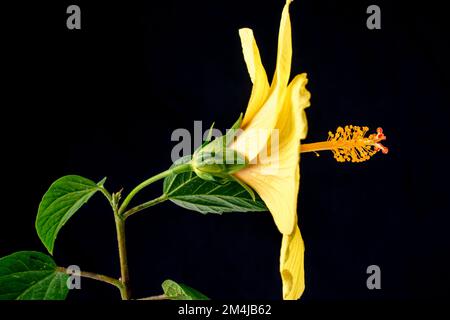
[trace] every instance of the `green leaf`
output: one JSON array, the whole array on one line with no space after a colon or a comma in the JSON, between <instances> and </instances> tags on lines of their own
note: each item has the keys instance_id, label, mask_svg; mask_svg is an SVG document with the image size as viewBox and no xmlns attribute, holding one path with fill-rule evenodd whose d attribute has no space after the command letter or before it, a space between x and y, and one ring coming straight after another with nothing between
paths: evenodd
<instances>
[{"instance_id":1,"label":"green leaf","mask_svg":"<svg viewBox=\"0 0 450 320\"><path fill-rule=\"evenodd\" d=\"M162 283L162 287L165 295L171 300L210 300L208 297L196 290L188 286L183 284L179 284L172 280L166 280Z\"/></svg>"},{"instance_id":2,"label":"green leaf","mask_svg":"<svg viewBox=\"0 0 450 320\"><path fill-rule=\"evenodd\" d=\"M69 277L66 273L60 272L52 258L42 253L30 251L20 251L0 259L0 300L64 300L68 293L67 281Z\"/></svg>"},{"instance_id":3,"label":"green leaf","mask_svg":"<svg viewBox=\"0 0 450 320\"><path fill-rule=\"evenodd\" d=\"M222 184L201 179L193 171L171 175L165 178L164 182L163 191L169 200L182 207L191 210L197 211L204 214L209 213L213 213L220 214L226 212L238 212L267 211L265 204L259 196L255 194L255 200L253 200L251 195L237 181L228 181ZM188 162L191 156L186 156L175 162L174 165Z\"/></svg>"},{"instance_id":4,"label":"green leaf","mask_svg":"<svg viewBox=\"0 0 450 320\"><path fill-rule=\"evenodd\" d=\"M101 190L106 179L105 178L97 184L90 180L80 176L72 175L68 175L56 180L50 187L41 200L39 207L35 226L40 239L50 253L53 254L54 244L59 231L64 225L82 205L86 203L97 191Z\"/></svg>"}]
</instances>

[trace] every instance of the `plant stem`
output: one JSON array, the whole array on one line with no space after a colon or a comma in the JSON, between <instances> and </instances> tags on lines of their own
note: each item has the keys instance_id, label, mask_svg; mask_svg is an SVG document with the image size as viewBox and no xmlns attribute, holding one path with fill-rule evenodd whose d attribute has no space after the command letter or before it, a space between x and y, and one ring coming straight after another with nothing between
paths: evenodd
<instances>
[{"instance_id":1,"label":"plant stem","mask_svg":"<svg viewBox=\"0 0 450 320\"><path fill-rule=\"evenodd\" d=\"M116 287L119 289L123 288L122 287L122 283L117 279L113 278L103 275L90 272L86 272L82 271L80 275L82 276L80 277L88 278L96 280L107 283Z\"/></svg>"},{"instance_id":2,"label":"plant stem","mask_svg":"<svg viewBox=\"0 0 450 320\"><path fill-rule=\"evenodd\" d=\"M153 296L137 299L138 300L168 300L169 298L164 294L161 295Z\"/></svg>"},{"instance_id":3,"label":"plant stem","mask_svg":"<svg viewBox=\"0 0 450 320\"><path fill-rule=\"evenodd\" d=\"M155 205L163 202L167 200L167 195L164 194L159 197L144 203L135 207L134 207L123 213L122 217L125 219L134 214L140 211Z\"/></svg>"},{"instance_id":4,"label":"plant stem","mask_svg":"<svg viewBox=\"0 0 450 320\"><path fill-rule=\"evenodd\" d=\"M101 188L100 186L100 191L103 193L110 203L111 205L112 201L112 195L102 186Z\"/></svg>"},{"instance_id":5,"label":"plant stem","mask_svg":"<svg viewBox=\"0 0 450 320\"><path fill-rule=\"evenodd\" d=\"M120 291L123 286L121 282L117 279L104 275L91 272L80 271L80 276L82 277L92 279L112 285L116 287L117 287ZM67 273L67 269L63 267L58 267L57 269L58 271L63 273Z\"/></svg>"},{"instance_id":6,"label":"plant stem","mask_svg":"<svg viewBox=\"0 0 450 320\"><path fill-rule=\"evenodd\" d=\"M121 192L111 195L107 192L103 192L110 202L114 212L117 238L119 254L121 275L120 280L121 284L119 288L121 293L122 300L130 300L129 275L128 262L126 245L125 226L125 221L127 217L139 211L156 204L165 201L167 198L164 194L158 198L135 207L123 214L130 202L137 193L147 186L172 174L190 171L191 167L190 163L185 163L171 168L147 179L132 190L124 200L121 206L119 207L120 196Z\"/></svg>"},{"instance_id":7,"label":"plant stem","mask_svg":"<svg viewBox=\"0 0 450 320\"><path fill-rule=\"evenodd\" d=\"M137 193L146 187L151 184L172 174L190 171L191 167L190 163L185 163L187 164L182 164L171 168L149 178L141 183L130 192L124 200L118 212L121 216L126 209L129 203Z\"/></svg>"},{"instance_id":8,"label":"plant stem","mask_svg":"<svg viewBox=\"0 0 450 320\"><path fill-rule=\"evenodd\" d=\"M123 287L121 290L121 294L122 300L129 300L130 296L129 287L129 275L127 253L126 244L124 219L119 216L116 211L115 216L115 220L117 237L119 253L120 264L121 276L120 281Z\"/></svg>"}]
</instances>

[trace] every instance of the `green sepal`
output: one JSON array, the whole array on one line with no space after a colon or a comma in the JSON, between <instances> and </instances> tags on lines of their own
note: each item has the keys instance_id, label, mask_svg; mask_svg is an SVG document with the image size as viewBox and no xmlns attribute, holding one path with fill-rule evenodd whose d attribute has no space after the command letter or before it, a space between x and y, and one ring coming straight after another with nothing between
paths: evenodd
<instances>
[{"instance_id":1,"label":"green sepal","mask_svg":"<svg viewBox=\"0 0 450 320\"><path fill-rule=\"evenodd\" d=\"M234 176L230 176L233 180L240 184L247 192L251 197L254 202L256 202L256 197L254 192L248 185L243 182L238 178Z\"/></svg>"}]
</instances>

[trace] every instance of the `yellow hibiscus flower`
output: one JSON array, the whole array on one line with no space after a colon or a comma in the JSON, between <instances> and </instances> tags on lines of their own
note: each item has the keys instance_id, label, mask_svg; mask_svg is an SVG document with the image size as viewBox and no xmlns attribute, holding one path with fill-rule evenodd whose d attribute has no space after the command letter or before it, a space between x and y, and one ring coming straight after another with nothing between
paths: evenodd
<instances>
[{"instance_id":1,"label":"yellow hibiscus flower","mask_svg":"<svg viewBox=\"0 0 450 320\"><path fill-rule=\"evenodd\" d=\"M304 108L310 107L310 92L305 88L308 81L306 73L299 74L290 82L292 52L291 31L289 12L289 6L292 0L287 0L282 12L279 31L276 69L271 85L269 83L252 30L247 28L239 30L244 57L253 86L246 112L242 120L242 115L228 133L211 143L208 142L194 153L191 164L192 168L198 176L205 180L218 181L236 180L254 197L253 190L257 192L271 213L278 229L283 235L280 256L280 269L283 291L283 299L290 300L299 299L305 289L304 268L304 243L298 226L297 209L297 200L299 189L300 172L299 167L300 153L324 151L332 151L336 160L340 162L348 161L355 162L365 161L379 151L387 153L388 149L380 143L387 138L379 127L377 133L366 136L368 127L351 126L339 127L334 134L330 132L327 141L299 145L301 140L306 139L308 125Z\"/></svg>"},{"instance_id":2,"label":"yellow hibiscus flower","mask_svg":"<svg viewBox=\"0 0 450 320\"><path fill-rule=\"evenodd\" d=\"M299 167L299 141L307 136L307 123L304 109L310 105L310 94L305 87L307 83L307 77L305 73L298 75L289 83L292 57L291 29L289 13L289 5L293 0L287 0L282 13L279 32L276 70L271 84L269 85L267 76L260 57L258 48L251 29L239 29L244 57L253 85L252 92L244 118L241 125L242 132L229 147L245 156L249 163L245 168L234 173L237 178L255 190L263 200L270 211L279 230L283 235L280 258L280 269L283 285L283 299L298 299L304 291L304 245L297 222L297 200L299 189L300 172ZM267 149L272 150L270 143L277 143L276 157L271 154L266 158ZM258 158L264 153L264 159ZM272 139L275 132L277 139Z\"/></svg>"}]
</instances>

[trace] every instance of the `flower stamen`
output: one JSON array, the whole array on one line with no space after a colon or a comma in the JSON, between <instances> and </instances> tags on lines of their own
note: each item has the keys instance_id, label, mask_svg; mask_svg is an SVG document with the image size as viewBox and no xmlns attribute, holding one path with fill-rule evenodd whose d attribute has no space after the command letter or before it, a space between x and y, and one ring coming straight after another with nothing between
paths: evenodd
<instances>
[{"instance_id":1,"label":"flower stamen","mask_svg":"<svg viewBox=\"0 0 450 320\"><path fill-rule=\"evenodd\" d=\"M366 137L369 128L367 127L349 125L342 128L343 127L338 127L335 133L329 132L327 141L307 144L302 144L300 147L300 153L309 152L314 152L328 150L332 151L335 159L339 162L343 162L347 161L352 162L362 162L368 160L376 153L381 150L383 154L388 154L388 148L382 145L380 141L387 140L382 128L377 128L376 132Z\"/></svg>"}]
</instances>

